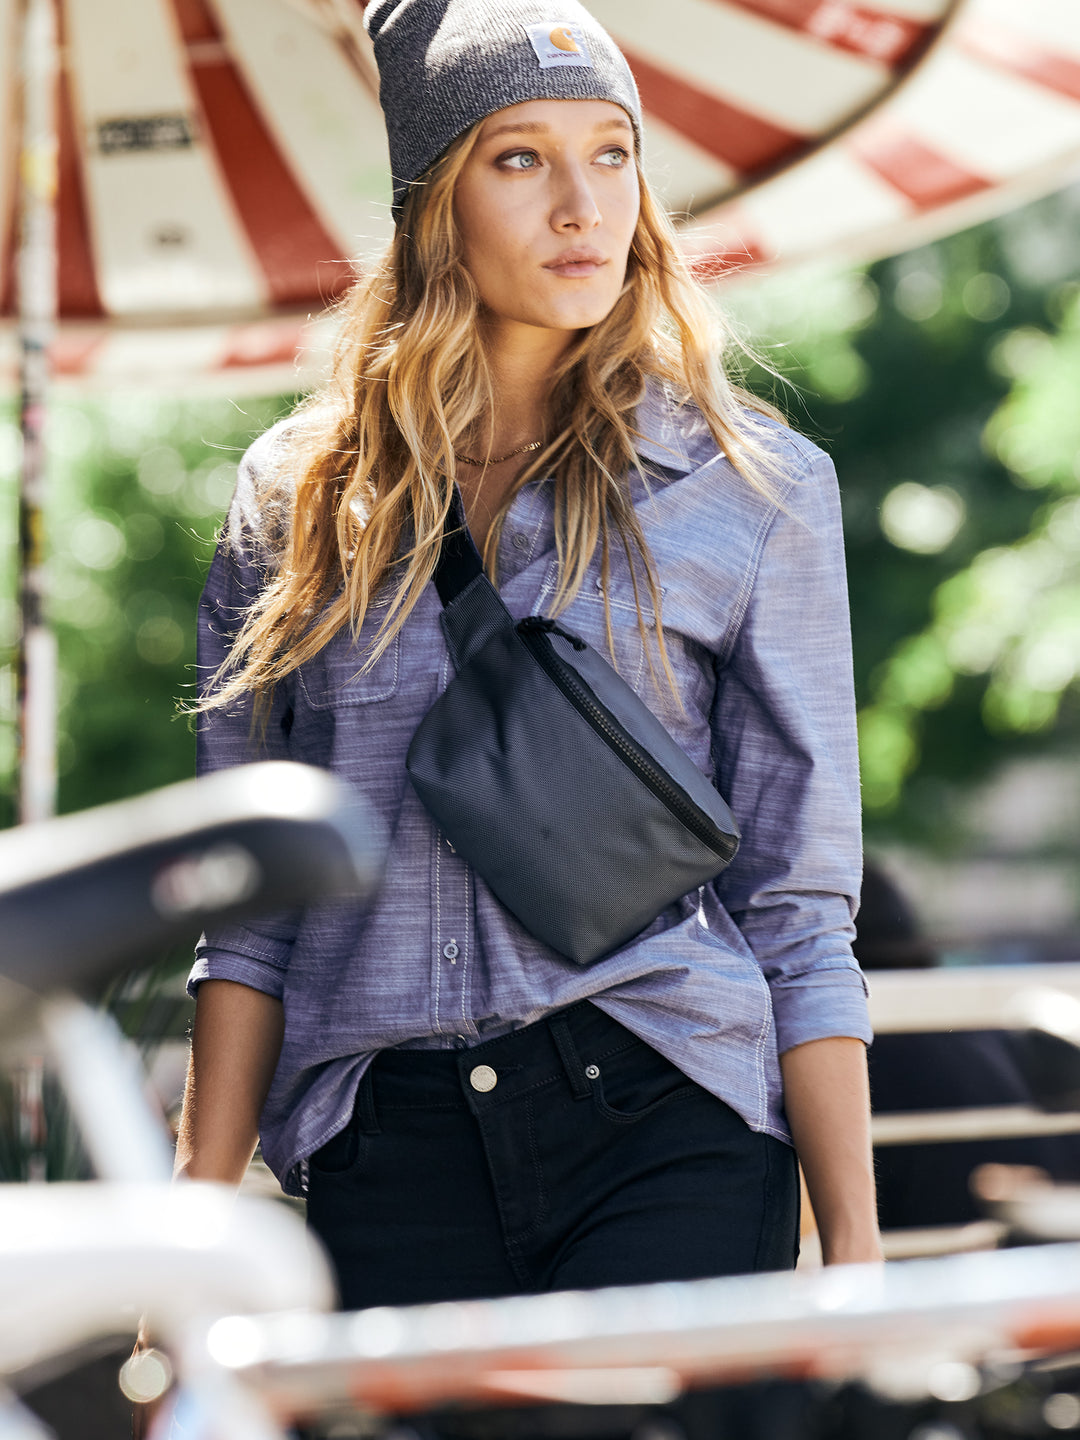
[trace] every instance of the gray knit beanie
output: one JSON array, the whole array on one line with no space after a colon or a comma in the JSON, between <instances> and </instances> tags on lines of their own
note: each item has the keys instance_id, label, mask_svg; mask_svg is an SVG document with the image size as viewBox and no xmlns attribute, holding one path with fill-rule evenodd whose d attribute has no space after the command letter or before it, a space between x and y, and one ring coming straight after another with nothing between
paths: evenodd
<instances>
[{"instance_id":1,"label":"gray knit beanie","mask_svg":"<svg viewBox=\"0 0 1080 1440\"><path fill-rule=\"evenodd\" d=\"M365 24L371 36L380 73L380 100L386 120L393 181L393 210L397 216L411 183L421 176L453 140L478 121L504 107L534 99L600 99L615 102L629 114L641 145L641 114L636 85L625 59L607 33L577 0L372 0L365 13Z\"/></svg>"}]
</instances>

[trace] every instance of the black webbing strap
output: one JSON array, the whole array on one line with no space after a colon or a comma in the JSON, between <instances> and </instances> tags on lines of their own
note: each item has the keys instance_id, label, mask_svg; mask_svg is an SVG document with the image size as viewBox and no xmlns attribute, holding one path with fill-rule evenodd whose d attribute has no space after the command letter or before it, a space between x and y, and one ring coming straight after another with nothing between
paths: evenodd
<instances>
[{"instance_id":1,"label":"black webbing strap","mask_svg":"<svg viewBox=\"0 0 1080 1440\"><path fill-rule=\"evenodd\" d=\"M440 553L433 578L443 607L440 621L457 672L500 630L513 630L515 621L501 599L497 589L486 577L481 557L470 535L459 490L454 488Z\"/></svg>"},{"instance_id":2,"label":"black webbing strap","mask_svg":"<svg viewBox=\"0 0 1080 1440\"><path fill-rule=\"evenodd\" d=\"M482 560L469 532L460 493L455 485L439 558L433 579L444 608L484 571Z\"/></svg>"}]
</instances>

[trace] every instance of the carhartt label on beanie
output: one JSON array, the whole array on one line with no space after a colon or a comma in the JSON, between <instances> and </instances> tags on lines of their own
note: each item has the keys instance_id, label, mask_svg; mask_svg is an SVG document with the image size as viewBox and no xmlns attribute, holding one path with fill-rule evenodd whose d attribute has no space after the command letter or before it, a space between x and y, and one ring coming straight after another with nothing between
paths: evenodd
<instances>
[{"instance_id":1,"label":"carhartt label on beanie","mask_svg":"<svg viewBox=\"0 0 1080 1440\"><path fill-rule=\"evenodd\" d=\"M605 30L578 0L371 0L363 19L372 39L380 76L380 100L386 121L393 180L393 208L397 216L411 184L420 179L452 142L479 121L503 108L537 99L605 100L619 105L629 116L641 147L640 104L634 80L624 57Z\"/></svg>"},{"instance_id":2,"label":"carhartt label on beanie","mask_svg":"<svg viewBox=\"0 0 1080 1440\"><path fill-rule=\"evenodd\" d=\"M542 68L549 68L557 66L592 66L585 37L579 27L567 24L553 26L544 23L524 27Z\"/></svg>"}]
</instances>

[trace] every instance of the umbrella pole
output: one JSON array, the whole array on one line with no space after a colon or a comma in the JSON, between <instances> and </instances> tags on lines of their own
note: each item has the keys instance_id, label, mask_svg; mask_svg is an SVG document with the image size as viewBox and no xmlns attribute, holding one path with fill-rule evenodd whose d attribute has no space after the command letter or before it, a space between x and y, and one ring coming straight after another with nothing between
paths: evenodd
<instances>
[{"instance_id":1,"label":"umbrella pole","mask_svg":"<svg viewBox=\"0 0 1080 1440\"><path fill-rule=\"evenodd\" d=\"M21 74L19 197L19 244L17 260L21 448L19 510L20 559L17 688L20 791L19 818L24 822L43 820L56 811L57 642L45 619L44 500L47 456L44 431L50 376L49 350L57 312L56 238L58 42L54 0L23 0L19 7Z\"/></svg>"}]
</instances>

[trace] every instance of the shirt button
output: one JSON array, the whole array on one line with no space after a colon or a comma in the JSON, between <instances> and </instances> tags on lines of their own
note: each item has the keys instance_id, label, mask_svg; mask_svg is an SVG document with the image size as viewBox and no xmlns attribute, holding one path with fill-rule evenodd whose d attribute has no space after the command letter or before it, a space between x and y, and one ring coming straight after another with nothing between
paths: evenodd
<instances>
[{"instance_id":1,"label":"shirt button","mask_svg":"<svg viewBox=\"0 0 1080 1440\"><path fill-rule=\"evenodd\" d=\"M443 955L450 960L455 960L458 956L460 952L456 941L452 939L443 948Z\"/></svg>"},{"instance_id":2,"label":"shirt button","mask_svg":"<svg viewBox=\"0 0 1080 1440\"><path fill-rule=\"evenodd\" d=\"M475 1090L484 1094L494 1089L497 1083L497 1074L490 1066L480 1065L472 1069L469 1076L470 1085Z\"/></svg>"},{"instance_id":3,"label":"shirt button","mask_svg":"<svg viewBox=\"0 0 1080 1440\"><path fill-rule=\"evenodd\" d=\"M523 533L515 533L512 538L512 543L515 548L522 550L528 548L529 543L529 539L527 535Z\"/></svg>"}]
</instances>

